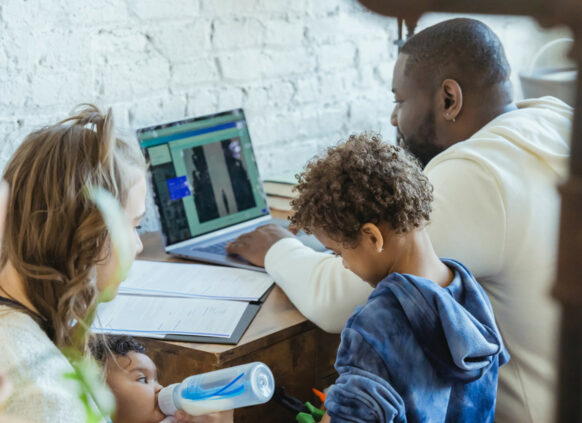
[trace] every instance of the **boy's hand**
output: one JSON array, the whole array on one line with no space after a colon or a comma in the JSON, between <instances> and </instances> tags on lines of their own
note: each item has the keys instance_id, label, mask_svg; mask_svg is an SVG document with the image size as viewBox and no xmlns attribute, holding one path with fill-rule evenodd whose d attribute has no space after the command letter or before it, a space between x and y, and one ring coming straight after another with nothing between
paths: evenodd
<instances>
[{"instance_id":1,"label":"boy's hand","mask_svg":"<svg viewBox=\"0 0 582 423\"><path fill-rule=\"evenodd\" d=\"M226 250L229 254L235 254L241 256L254 265L264 267L264 263L265 257L270 247L282 238L289 237L294 237L293 233L275 224L270 224L260 227L251 232L242 235L227 245Z\"/></svg>"},{"instance_id":2,"label":"boy's hand","mask_svg":"<svg viewBox=\"0 0 582 423\"><path fill-rule=\"evenodd\" d=\"M233 423L233 417L234 411L232 410L214 413L202 416L192 416L188 414L181 410L180 410L175 413L174 417L177 421L181 423Z\"/></svg>"},{"instance_id":3,"label":"boy's hand","mask_svg":"<svg viewBox=\"0 0 582 423\"><path fill-rule=\"evenodd\" d=\"M320 419L320 423L330 423L331 421L331 420L330 416L326 413L323 417L321 421Z\"/></svg>"}]
</instances>

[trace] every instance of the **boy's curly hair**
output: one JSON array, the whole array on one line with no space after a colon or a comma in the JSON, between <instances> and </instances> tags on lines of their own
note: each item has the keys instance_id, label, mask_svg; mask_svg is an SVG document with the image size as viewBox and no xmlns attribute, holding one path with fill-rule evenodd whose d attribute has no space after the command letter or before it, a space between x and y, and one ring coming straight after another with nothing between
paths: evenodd
<instances>
[{"instance_id":1,"label":"boy's curly hair","mask_svg":"<svg viewBox=\"0 0 582 423\"><path fill-rule=\"evenodd\" d=\"M310 233L319 229L335 241L350 244L358 243L360 228L366 223L378 224L383 222L387 223L398 233L403 233L422 226L428 221L431 210L432 194L432 187L416 159L400 147L384 143L379 135L362 134L358 135L351 135L347 141L336 146L328 148L326 157L316 157L308 163L304 171L297 176L298 184L296 189L300 196L291 202L294 213L290 219L292 224Z\"/></svg>"}]
</instances>

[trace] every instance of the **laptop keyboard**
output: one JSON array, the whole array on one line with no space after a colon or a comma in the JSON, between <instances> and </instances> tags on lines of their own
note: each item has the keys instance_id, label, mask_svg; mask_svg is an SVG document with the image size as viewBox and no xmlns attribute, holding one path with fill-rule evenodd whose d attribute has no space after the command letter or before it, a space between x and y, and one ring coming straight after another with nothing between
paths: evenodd
<instances>
[{"instance_id":1,"label":"laptop keyboard","mask_svg":"<svg viewBox=\"0 0 582 423\"><path fill-rule=\"evenodd\" d=\"M227 254L226 251L226 245L233 240L231 239L232 240L228 240L214 244L203 247L194 247L193 249L197 251L201 251L211 253L223 255Z\"/></svg>"}]
</instances>

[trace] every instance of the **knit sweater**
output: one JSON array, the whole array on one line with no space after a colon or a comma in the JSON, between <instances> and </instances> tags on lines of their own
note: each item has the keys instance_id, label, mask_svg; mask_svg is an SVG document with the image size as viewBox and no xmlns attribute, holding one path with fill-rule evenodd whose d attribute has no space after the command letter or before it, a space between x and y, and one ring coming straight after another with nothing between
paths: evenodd
<instances>
[{"instance_id":1,"label":"knit sweater","mask_svg":"<svg viewBox=\"0 0 582 423\"><path fill-rule=\"evenodd\" d=\"M13 388L12 394L4 405L3 414L20 418L27 422L42 423L84 423L87 419L85 410L79 399L76 382L64 379L63 374L72 372L73 368L65 357L33 319L29 315L5 305L0 305L0 370L10 382Z\"/></svg>"}]
</instances>

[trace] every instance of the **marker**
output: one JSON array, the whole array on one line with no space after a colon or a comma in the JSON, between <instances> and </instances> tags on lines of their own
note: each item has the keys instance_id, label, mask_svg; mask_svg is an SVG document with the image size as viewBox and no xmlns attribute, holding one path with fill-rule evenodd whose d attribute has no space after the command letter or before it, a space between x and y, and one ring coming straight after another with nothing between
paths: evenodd
<instances>
[{"instance_id":1,"label":"marker","mask_svg":"<svg viewBox=\"0 0 582 423\"><path fill-rule=\"evenodd\" d=\"M314 388L312 388L312 390L316 396L320 399L322 403L324 403L326 398L326 394Z\"/></svg>"}]
</instances>

